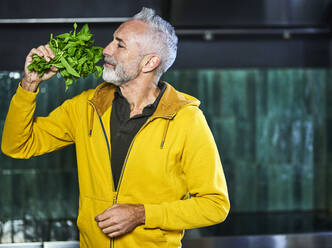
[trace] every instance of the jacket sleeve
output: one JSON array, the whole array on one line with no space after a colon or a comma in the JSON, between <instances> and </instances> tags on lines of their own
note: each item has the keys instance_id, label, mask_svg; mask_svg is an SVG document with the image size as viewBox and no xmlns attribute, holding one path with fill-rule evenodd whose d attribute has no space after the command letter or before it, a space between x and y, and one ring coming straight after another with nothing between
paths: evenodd
<instances>
[{"instance_id":1,"label":"jacket sleeve","mask_svg":"<svg viewBox=\"0 0 332 248\"><path fill-rule=\"evenodd\" d=\"M35 100L38 92L34 93L25 90L19 85L17 90L11 101L3 130L1 148L3 153L14 158L26 159L35 156L56 150L73 143L75 136L75 131L71 114L70 103L71 99L66 101L60 106L53 111L46 117L34 117L36 102Z\"/></svg>"},{"instance_id":2,"label":"jacket sleeve","mask_svg":"<svg viewBox=\"0 0 332 248\"><path fill-rule=\"evenodd\" d=\"M228 214L230 207L226 182L217 148L212 134L202 112L195 107L191 107L190 117L186 118L187 128L186 126L187 133L182 158L182 166L185 176L189 192L191 197L187 199L170 202L166 202L159 204L145 204L145 228L159 228L169 230L178 230L196 228L216 224L224 221Z\"/></svg>"}]
</instances>

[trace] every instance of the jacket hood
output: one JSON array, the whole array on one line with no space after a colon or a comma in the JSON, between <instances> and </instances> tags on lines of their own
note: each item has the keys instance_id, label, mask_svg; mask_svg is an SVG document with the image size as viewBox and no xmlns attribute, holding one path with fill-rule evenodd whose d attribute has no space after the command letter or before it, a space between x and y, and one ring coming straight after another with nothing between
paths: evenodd
<instances>
[{"instance_id":1,"label":"jacket hood","mask_svg":"<svg viewBox=\"0 0 332 248\"><path fill-rule=\"evenodd\" d=\"M169 125L170 122L179 110L186 106L194 106L198 107L200 105L200 101L193 97L187 94L178 91L174 89L171 85L166 82L162 82L166 84L166 88L153 115L151 116L151 120L157 118L163 118L167 120L165 126L160 148L163 148L165 141ZM95 109L100 118L112 104L114 97L114 93L116 89L115 85L105 82L96 88L95 92L92 98L89 102L93 105L91 109L89 131L89 136L91 136L93 127L94 111Z\"/></svg>"},{"instance_id":2,"label":"jacket hood","mask_svg":"<svg viewBox=\"0 0 332 248\"><path fill-rule=\"evenodd\" d=\"M171 118L175 116L178 111L182 108L187 105L198 106L200 105L200 101L196 99L196 98L184 93L182 93L174 89L171 85L165 82L166 86L165 92L161 98L156 110L152 116L153 117L160 117ZM90 101L94 106L99 116L102 116L106 111L112 104L114 97L114 91L116 90L116 86L110 83L104 82L97 87L93 96Z\"/></svg>"}]
</instances>

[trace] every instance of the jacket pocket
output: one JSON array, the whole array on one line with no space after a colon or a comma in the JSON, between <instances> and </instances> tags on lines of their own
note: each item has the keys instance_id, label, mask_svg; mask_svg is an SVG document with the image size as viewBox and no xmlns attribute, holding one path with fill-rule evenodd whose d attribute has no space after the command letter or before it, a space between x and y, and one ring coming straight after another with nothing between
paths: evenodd
<instances>
[{"instance_id":1,"label":"jacket pocket","mask_svg":"<svg viewBox=\"0 0 332 248\"><path fill-rule=\"evenodd\" d=\"M80 199L80 204L79 213L77 221L77 225L80 233L80 247L83 248L87 247L110 248L110 240L101 230L98 226L95 220L95 216L103 212L108 208L112 206L112 202L98 200L87 197L81 196Z\"/></svg>"},{"instance_id":2,"label":"jacket pocket","mask_svg":"<svg viewBox=\"0 0 332 248\"><path fill-rule=\"evenodd\" d=\"M141 225L142 226L137 226L133 231L116 239L115 238L115 242L114 247L116 248L129 247L127 248L136 247L160 248L169 248L168 244L167 239L162 230L155 228L157 229L146 229Z\"/></svg>"},{"instance_id":3,"label":"jacket pocket","mask_svg":"<svg viewBox=\"0 0 332 248\"><path fill-rule=\"evenodd\" d=\"M145 240L149 240L150 239L154 241L161 242L167 242L167 237L165 233L165 232L158 228L152 228L154 229L148 228L144 228L143 226L139 226L139 228L137 228L136 236L140 239L141 238Z\"/></svg>"}]
</instances>

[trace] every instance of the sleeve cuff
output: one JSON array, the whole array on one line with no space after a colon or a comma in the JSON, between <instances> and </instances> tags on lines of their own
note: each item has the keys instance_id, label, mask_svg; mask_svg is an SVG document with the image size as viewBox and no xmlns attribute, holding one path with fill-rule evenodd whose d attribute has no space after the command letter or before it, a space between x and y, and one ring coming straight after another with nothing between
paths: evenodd
<instances>
[{"instance_id":1,"label":"sleeve cuff","mask_svg":"<svg viewBox=\"0 0 332 248\"><path fill-rule=\"evenodd\" d=\"M162 206L158 204L144 204L145 212L145 228L161 228L163 223L163 215Z\"/></svg>"},{"instance_id":2,"label":"sleeve cuff","mask_svg":"<svg viewBox=\"0 0 332 248\"><path fill-rule=\"evenodd\" d=\"M38 87L36 92L34 92L28 91L22 88L21 83L22 82L20 82L17 89L16 94L19 98L28 102L34 102L37 95L39 91L39 87Z\"/></svg>"}]
</instances>

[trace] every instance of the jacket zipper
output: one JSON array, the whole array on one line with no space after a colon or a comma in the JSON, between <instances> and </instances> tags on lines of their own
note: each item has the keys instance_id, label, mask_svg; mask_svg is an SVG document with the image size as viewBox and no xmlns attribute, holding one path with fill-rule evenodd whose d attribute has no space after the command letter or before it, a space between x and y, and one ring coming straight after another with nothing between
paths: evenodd
<instances>
[{"instance_id":1,"label":"jacket zipper","mask_svg":"<svg viewBox=\"0 0 332 248\"><path fill-rule=\"evenodd\" d=\"M132 147L134 141L137 135L148 123L151 119L150 117L147 121L140 129L134 137L130 145L125 158L124 164L123 164L119 180L117 187L116 194L117 195L113 196L113 205L117 203L118 194L119 190L123 175L124 171L127 161L128 157ZM111 248L114 248L114 239L111 239ZM114 186L114 182L113 180L113 184Z\"/></svg>"},{"instance_id":2,"label":"jacket zipper","mask_svg":"<svg viewBox=\"0 0 332 248\"><path fill-rule=\"evenodd\" d=\"M110 147L106 132L100 115L99 114L96 108L93 103L90 100L88 101L94 109L97 114L98 117L102 128L105 140L107 145L109 161L110 165L112 181L112 189L114 193L115 187L113 177L111 166L111 162ZM110 247L113 248L114 248L114 241L113 237L110 241ZM116 198L113 194L113 205L114 203Z\"/></svg>"},{"instance_id":3,"label":"jacket zipper","mask_svg":"<svg viewBox=\"0 0 332 248\"><path fill-rule=\"evenodd\" d=\"M146 122L139 130L136 134L131 142L127 152L121 172L119 180L117 187L116 195L113 204L115 204L116 203L118 198L118 194L122 180L122 179L127 162L130 152L132 148L133 143L137 136L140 132L152 119L153 118L149 118Z\"/></svg>"},{"instance_id":4,"label":"jacket zipper","mask_svg":"<svg viewBox=\"0 0 332 248\"><path fill-rule=\"evenodd\" d=\"M113 204L117 203L118 196L120 187L122 180L122 179L127 162L128 158L134 142L137 136L141 131L144 128L148 125L148 123L157 118L171 119L175 116L174 115L172 116L160 116L150 117L145 123L139 130L134 137L130 145L125 158L124 164L123 164L119 180L117 187L116 196L115 196Z\"/></svg>"},{"instance_id":5,"label":"jacket zipper","mask_svg":"<svg viewBox=\"0 0 332 248\"><path fill-rule=\"evenodd\" d=\"M150 122L155 119L161 117L159 118L171 119L175 116L174 115L172 116L160 116L150 117L146 122L139 130L134 137L130 145L125 158L124 164L123 164L119 180L117 187L117 189L115 197L113 199L113 204L116 204L117 202L119 191L123 176L124 172L127 162L128 158L132 148L134 142L137 136L143 128L145 128L148 124ZM114 248L114 239L112 239L111 244L111 248Z\"/></svg>"}]
</instances>

